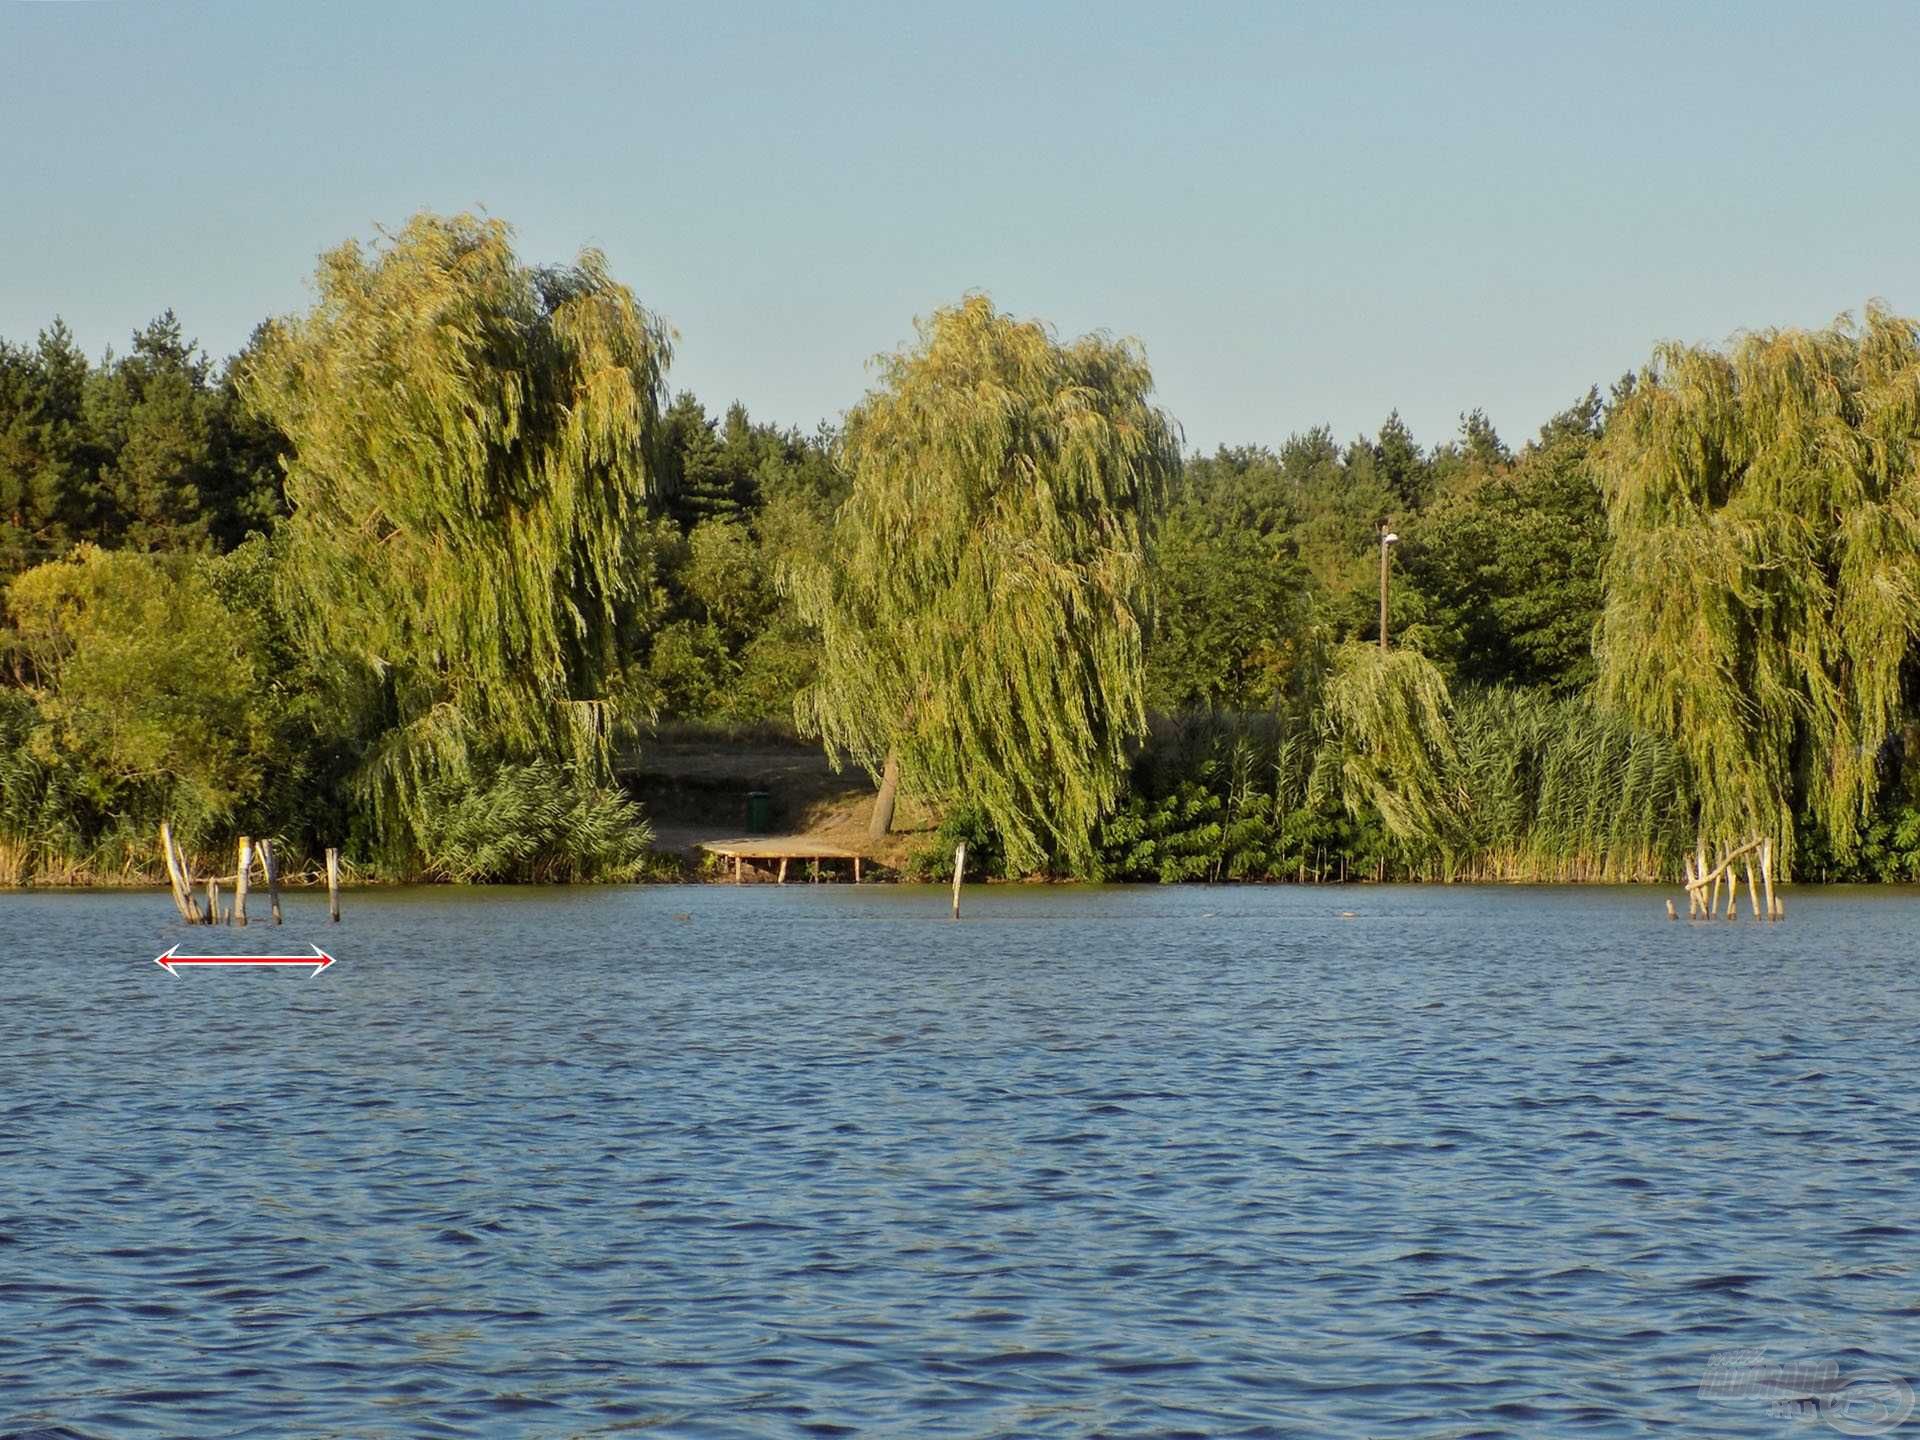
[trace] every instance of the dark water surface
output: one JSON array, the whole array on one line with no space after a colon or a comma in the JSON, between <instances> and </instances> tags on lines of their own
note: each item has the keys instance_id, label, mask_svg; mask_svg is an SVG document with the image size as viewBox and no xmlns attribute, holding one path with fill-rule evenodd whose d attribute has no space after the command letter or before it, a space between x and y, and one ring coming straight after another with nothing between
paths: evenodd
<instances>
[{"instance_id":1,"label":"dark water surface","mask_svg":"<svg viewBox=\"0 0 1920 1440\"><path fill-rule=\"evenodd\" d=\"M933 890L792 886L350 894L338 928L301 894L281 930L183 931L163 895L0 895L7 942L0 1002L0 1432L90 1436L891 1435L1692 1436L1881 1433L1886 1421L1833 1395L1920 1373L1920 899L1911 892L1796 894L1786 925L1668 924L1655 891L1330 889L977 890L957 926ZM234 953L324 942L340 959L326 974L202 968L172 979L150 957L182 938ZM1798 1424L1737 1365L1726 1352L1762 1347L1770 1360L1803 1360L1829 1395L1827 1423Z\"/></svg>"}]
</instances>

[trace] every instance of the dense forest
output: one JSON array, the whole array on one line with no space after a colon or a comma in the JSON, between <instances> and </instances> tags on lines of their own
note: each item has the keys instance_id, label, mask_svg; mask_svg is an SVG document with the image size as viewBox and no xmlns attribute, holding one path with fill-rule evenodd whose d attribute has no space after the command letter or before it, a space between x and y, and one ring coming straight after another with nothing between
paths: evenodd
<instances>
[{"instance_id":1,"label":"dense forest","mask_svg":"<svg viewBox=\"0 0 1920 1440\"><path fill-rule=\"evenodd\" d=\"M615 763L664 727L800 734L875 778L882 827L898 792L944 817L929 857L963 837L990 872L1128 879L1672 879L1696 843L1767 834L1797 878L1920 879L1920 333L1876 308L1824 331L1755 331L1722 350L1667 346L1512 444L1480 410L1431 445L1389 413L1375 433L1342 440L1327 429L1189 455L1134 342L1061 338L974 295L932 312L835 423L802 433L670 389L671 333L590 251L565 267L524 264L501 223L423 215L372 248L350 243L321 258L310 311L263 322L241 353L215 364L170 310L95 361L56 318L31 342L0 341L0 885L154 878L162 818L197 845L270 834L296 857L338 842L365 876L616 880L653 873L648 828Z\"/></svg>"}]
</instances>

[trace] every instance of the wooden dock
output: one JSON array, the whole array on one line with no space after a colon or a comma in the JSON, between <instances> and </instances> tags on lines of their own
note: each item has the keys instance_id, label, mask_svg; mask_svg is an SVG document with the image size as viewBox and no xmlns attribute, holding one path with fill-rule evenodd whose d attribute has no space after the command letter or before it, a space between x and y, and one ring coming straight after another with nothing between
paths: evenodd
<instances>
[{"instance_id":1,"label":"wooden dock","mask_svg":"<svg viewBox=\"0 0 1920 1440\"><path fill-rule=\"evenodd\" d=\"M813 861L817 877L821 862L830 860L851 862L851 880L860 883L863 860L869 857L863 852L807 835L761 836L701 842L698 848L733 861L735 883L744 883L744 868L747 863L777 863L776 882L785 884L790 861Z\"/></svg>"}]
</instances>

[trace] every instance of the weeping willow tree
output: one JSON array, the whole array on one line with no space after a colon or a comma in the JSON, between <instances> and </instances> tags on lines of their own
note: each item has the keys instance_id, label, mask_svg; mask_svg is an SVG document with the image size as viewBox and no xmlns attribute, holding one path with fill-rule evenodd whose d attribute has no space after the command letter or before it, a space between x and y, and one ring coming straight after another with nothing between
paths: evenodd
<instances>
[{"instance_id":1,"label":"weeping willow tree","mask_svg":"<svg viewBox=\"0 0 1920 1440\"><path fill-rule=\"evenodd\" d=\"M670 336L590 250L566 268L531 268L516 259L507 226L494 220L421 214L370 252L351 242L321 258L312 310L268 327L240 383L251 407L288 437L285 579L307 642L372 683L377 733L356 780L390 846L417 846L429 830L427 810L447 782L493 778L505 764L553 760L581 785L604 784L623 628L651 594L652 557L642 537Z\"/></svg>"},{"instance_id":2,"label":"weeping willow tree","mask_svg":"<svg viewBox=\"0 0 1920 1440\"><path fill-rule=\"evenodd\" d=\"M1826 828L1837 854L1849 856L1876 797L1879 760L1900 708L1900 670L1920 633L1920 339L1913 322L1871 306L1860 325L1844 318L1826 331L1776 330L1745 336L1727 353L1672 344L1661 349L1613 418L1602 453L1613 542L1598 640L1600 698L1681 747L1698 781L1701 835L1710 842L1770 837L1783 865L1790 861L1796 809L1803 805Z\"/></svg>"},{"instance_id":3,"label":"weeping willow tree","mask_svg":"<svg viewBox=\"0 0 1920 1440\"><path fill-rule=\"evenodd\" d=\"M895 782L985 816L1000 836L1011 868L1032 869L1054 856L1076 869L1091 866L1094 829L1125 781L1127 742L1145 731L1142 623L1148 600L1146 549L1152 516L1179 461L1175 428L1149 401L1151 374L1137 345L1094 336L1062 344L1044 326L1003 315L983 296L973 296L920 322L918 345L880 361L880 385L846 418L841 457L853 480L824 563L793 569L787 578L801 612L823 636L820 676L795 702L800 728L823 739L836 765L849 755L883 783L875 825L887 825Z\"/></svg>"},{"instance_id":4,"label":"weeping willow tree","mask_svg":"<svg viewBox=\"0 0 1920 1440\"><path fill-rule=\"evenodd\" d=\"M1321 694L1322 743L1316 761L1317 789L1338 796L1351 812L1367 806L1380 814L1390 833L1402 841L1426 840L1451 850L1456 844L1469 798L1459 786L1459 757L1453 735L1453 699L1439 670L1419 652L1404 648L1389 651L1351 642L1337 649Z\"/></svg>"}]
</instances>

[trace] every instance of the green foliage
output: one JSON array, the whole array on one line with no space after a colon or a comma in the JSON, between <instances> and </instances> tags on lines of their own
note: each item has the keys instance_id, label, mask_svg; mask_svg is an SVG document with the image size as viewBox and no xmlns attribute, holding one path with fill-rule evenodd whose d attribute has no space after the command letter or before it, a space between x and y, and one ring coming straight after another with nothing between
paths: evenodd
<instances>
[{"instance_id":1,"label":"green foliage","mask_svg":"<svg viewBox=\"0 0 1920 1440\"><path fill-rule=\"evenodd\" d=\"M696 397L690 393L678 395L662 419L665 461L661 489L670 498L671 514L688 531L703 522L741 517L753 500L753 473L737 454L729 454L721 443L714 423Z\"/></svg>"},{"instance_id":2,"label":"green foliage","mask_svg":"<svg viewBox=\"0 0 1920 1440\"><path fill-rule=\"evenodd\" d=\"M98 501L95 473L99 457L86 428L83 402L88 366L64 325L56 322L32 350L0 342L0 576L11 575L62 553L74 539L95 530Z\"/></svg>"},{"instance_id":3,"label":"green foliage","mask_svg":"<svg viewBox=\"0 0 1920 1440\"><path fill-rule=\"evenodd\" d=\"M977 295L922 322L918 346L880 361L882 385L848 415L842 451L853 480L826 563L795 562L789 575L803 620L820 630L821 678L797 702L800 727L877 775L889 754L897 755L907 786L987 815L1015 869L1037 868L1055 854L1072 867L1091 864L1094 827L1115 801L1125 776L1127 742L1145 727L1142 622L1148 599L1146 539L1154 510L1179 463L1171 423L1147 402L1152 379L1138 347L1092 336L1064 345L1037 323L1015 321Z\"/></svg>"},{"instance_id":4,"label":"green foliage","mask_svg":"<svg viewBox=\"0 0 1920 1440\"><path fill-rule=\"evenodd\" d=\"M539 761L523 765L503 764L469 780L437 779L424 793L420 843L428 874L461 882L525 881L559 883L634 879L644 869L651 833L636 805L615 787L593 783L551 762Z\"/></svg>"},{"instance_id":5,"label":"green foliage","mask_svg":"<svg viewBox=\"0 0 1920 1440\"><path fill-rule=\"evenodd\" d=\"M1292 587L1289 625L1304 656L1322 666L1327 645L1377 634L1378 526L1387 517L1406 539L1419 531L1418 517L1409 507L1410 497L1425 497L1435 485L1434 470L1396 414L1390 416L1374 441L1361 437L1342 449L1324 425L1287 438L1277 454L1259 447L1230 448L1188 463L1175 512L1212 535L1230 538L1237 569L1256 535L1274 564L1286 573L1284 582ZM1393 585L1391 623L1394 635L1422 636L1429 623L1426 598L1416 578L1400 576Z\"/></svg>"},{"instance_id":6,"label":"green foliage","mask_svg":"<svg viewBox=\"0 0 1920 1440\"><path fill-rule=\"evenodd\" d=\"M1200 780L1182 782L1173 793L1151 801L1139 794L1130 795L1125 805L1101 825L1102 872L1118 879L1150 879L1164 884L1213 878L1224 856L1223 827L1219 819L1223 801Z\"/></svg>"},{"instance_id":7,"label":"green foliage","mask_svg":"<svg viewBox=\"0 0 1920 1440\"><path fill-rule=\"evenodd\" d=\"M1431 464L1396 410L1390 414L1370 447L1375 469L1381 481L1392 491L1402 511L1410 511L1425 504L1431 485Z\"/></svg>"},{"instance_id":8,"label":"green foliage","mask_svg":"<svg viewBox=\"0 0 1920 1440\"><path fill-rule=\"evenodd\" d=\"M396 851L424 838L431 793L494 762L548 762L603 776L607 742L622 713L615 682L654 592L654 563L643 523L653 486L668 335L590 251L569 268L533 269L518 262L503 223L421 215L370 253L351 243L323 257L312 311L277 325L261 340L239 383L251 406L288 437L286 579L305 642L377 679L386 721L356 779Z\"/></svg>"},{"instance_id":9,"label":"green foliage","mask_svg":"<svg viewBox=\"0 0 1920 1440\"><path fill-rule=\"evenodd\" d=\"M1189 880L1316 880L1373 874L1385 858L1385 838L1376 815L1346 813L1315 779L1317 734L1310 724L1292 716L1195 715L1159 721L1135 768L1127 803L1102 826L1099 874L1105 878L1170 883Z\"/></svg>"},{"instance_id":10,"label":"green foliage","mask_svg":"<svg viewBox=\"0 0 1920 1440\"><path fill-rule=\"evenodd\" d=\"M260 327L239 357L216 367L169 311L93 364L57 320L32 343L0 350L0 883L141 874L158 820L224 849L235 831L279 836L293 854L345 839L363 868L465 879L621 879L645 870L645 824L608 772L613 731L653 720L740 733L798 723L876 774L891 755L943 819L909 869L943 877L962 838L973 874L1061 872L1129 879L1670 879L1692 838L1771 833L1781 866L1831 879L1920 879L1920 332L1879 308L1823 331L1758 331L1723 352L1670 345L1604 399L1596 387L1515 454L1478 409L1451 441L1424 451L1397 415L1342 446L1325 426L1180 464L1137 346L1095 338L1065 344L974 297L929 319L838 433L785 430L664 393L669 334L590 253L558 270L523 266L499 223L422 216L376 246L324 256L310 312ZM1388 654L1374 646L1382 519L1397 531Z\"/></svg>"},{"instance_id":11,"label":"green foliage","mask_svg":"<svg viewBox=\"0 0 1920 1440\"><path fill-rule=\"evenodd\" d=\"M39 723L38 711L29 695L17 689L0 689L0 886L17 886L35 879L62 880L89 861L100 815L85 793L88 778L72 766L62 765L33 742Z\"/></svg>"},{"instance_id":12,"label":"green foliage","mask_svg":"<svg viewBox=\"0 0 1920 1440\"><path fill-rule=\"evenodd\" d=\"M1804 879L1844 882L1920 883L1920 805L1892 800L1881 805L1860 829L1857 843L1849 856L1836 855L1823 828L1806 815L1799 816L1795 863Z\"/></svg>"},{"instance_id":13,"label":"green foliage","mask_svg":"<svg viewBox=\"0 0 1920 1440\"><path fill-rule=\"evenodd\" d=\"M1451 731L1458 768L1457 788L1466 798L1459 831L1441 847L1451 873L1482 879L1648 881L1674 877L1691 838L1696 792L1681 751L1664 737L1636 729L1580 699L1498 687L1469 689L1455 701Z\"/></svg>"},{"instance_id":14,"label":"green foliage","mask_svg":"<svg viewBox=\"0 0 1920 1440\"><path fill-rule=\"evenodd\" d=\"M677 576L688 603L709 623L730 636L747 636L764 623L778 606L778 596L762 566L754 536L745 524L730 520L712 520L698 525L688 537L686 559Z\"/></svg>"},{"instance_id":15,"label":"green foliage","mask_svg":"<svg viewBox=\"0 0 1920 1440\"><path fill-rule=\"evenodd\" d=\"M1710 838L1771 835L1783 870L1791 863L1795 813L1803 804L1827 831L1836 857L1850 857L1881 788L1881 758L1901 709L1901 670L1920 635L1920 339L1913 322L1870 307L1861 326L1844 320L1825 331L1764 331L1745 336L1728 354L1677 345L1663 347L1617 413L1603 448L1613 545L1600 641L1600 696L1639 724L1671 738L1688 757L1701 789L1701 829Z\"/></svg>"},{"instance_id":16,"label":"green foliage","mask_svg":"<svg viewBox=\"0 0 1920 1440\"><path fill-rule=\"evenodd\" d=\"M1460 782L1459 758L1452 732L1453 701L1443 676L1427 658L1405 647L1384 652L1363 643L1341 647L1324 690L1323 726L1327 737L1316 763L1316 781L1342 800L1350 814L1368 808L1381 816L1390 832L1403 842L1431 836L1444 846L1459 833L1468 799Z\"/></svg>"},{"instance_id":17,"label":"green foliage","mask_svg":"<svg viewBox=\"0 0 1920 1440\"><path fill-rule=\"evenodd\" d=\"M1382 878L1617 881L1671 878L1690 839L1694 796L1683 758L1664 738L1636 731L1576 698L1555 698L1543 692L1471 687L1454 697L1433 665L1406 651L1387 656L1356 647L1341 653L1323 707L1301 716L1192 716L1160 723L1136 765L1128 802L1103 826L1101 873L1110 878L1163 880Z\"/></svg>"},{"instance_id":18,"label":"green foliage","mask_svg":"<svg viewBox=\"0 0 1920 1440\"><path fill-rule=\"evenodd\" d=\"M679 618L669 622L654 634L650 648L646 676L656 708L665 715L717 721L724 709L728 685L738 665L717 626Z\"/></svg>"},{"instance_id":19,"label":"green foliage","mask_svg":"<svg viewBox=\"0 0 1920 1440\"><path fill-rule=\"evenodd\" d=\"M1412 651L1380 652L1356 645L1342 652L1325 692L1324 735L1314 777L1353 814L1377 813L1408 859L1446 878L1650 880L1674 874L1689 838L1696 797L1683 752L1663 736L1634 729L1578 699L1554 699L1543 693L1474 688L1455 699L1434 665Z\"/></svg>"},{"instance_id":20,"label":"green foliage","mask_svg":"<svg viewBox=\"0 0 1920 1440\"><path fill-rule=\"evenodd\" d=\"M7 602L36 684L44 754L68 753L84 764L99 804L123 809L134 795L153 795L195 829L231 818L257 800L274 771L290 762L290 736L253 699L264 685L262 632L257 617L224 606L203 567L183 557L154 557L81 545L69 559L39 566L11 582Z\"/></svg>"},{"instance_id":21,"label":"green foliage","mask_svg":"<svg viewBox=\"0 0 1920 1440\"><path fill-rule=\"evenodd\" d=\"M282 511L275 460L279 436L245 415L239 404L230 369L219 378L170 310L134 335L130 354L91 366L58 320L31 350L0 343L0 579L63 555L74 544L175 552L234 548L253 530L269 530Z\"/></svg>"},{"instance_id":22,"label":"green foliage","mask_svg":"<svg viewBox=\"0 0 1920 1440\"><path fill-rule=\"evenodd\" d=\"M235 832L279 835L303 850L320 835L337 839L343 824L334 801L352 743L312 664L295 649L274 597L272 549L262 537L223 557L107 552L88 544L14 579L7 594L15 625L9 639L26 686L5 692L7 719L0 729L0 836L29 848L34 871L54 875L72 866L96 874L149 866L158 821L169 818L188 844L211 839L224 846Z\"/></svg>"},{"instance_id":23,"label":"green foliage","mask_svg":"<svg viewBox=\"0 0 1920 1440\"><path fill-rule=\"evenodd\" d=\"M661 549L668 618L651 640L645 675L661 716L733 729L791 725L795 694L810 680L818 653L815 637L774 585L783 545L795 543L799 533L764 524L773 511L763 511L752 526L731 519L701 521L684 540L669 540ZM814 525L806 537L817 543L822 530ZM784 515L786 501L773 508Z\"/></svg>"},{"instance_id":24,"label":"green foliage","mask_svg":"<svg viewBox=\"0 0 1920 1440\"><path fill-rule=\"evenodd\" d=\"M1280 542L1248 530L1216 527L1190 503L1176 508L1161 525L1155 548L1156 622L1147 650L1147 696L1154 709L1220 708L1236 710L1271 707L1300 692L1304 668L1314 665L1317 636L1305 573Z\"/></svg>"},{"instance_id":25,"label":"green foliage","mask_svg":"<svg viewBox=\"0 0 1920 1440\"><path fill-rule=\"evenodd\" d=\"M1018 875L1009 868L1004 848L989 816L977 807L962 805L946 811L930 841L918 847L907 857L906 874L909 879L920 881L952 881L957 846L966 843L966 875L974 879L987 878L1003 879Z\"/></svg>"},{"instance_id":26,"label":"green foliage","mask_svg":"<svg viewBox=\"0 0 1920 1440\"><path fill-rule=\"evenodd\" d=\"M212 385L210 363L184 335L176 317L169 311L133 337L132 353L90 375L85 398L87 425L110 458L100 469L101 490L113 513L120 543L137 550L202 548L209 542L210 517L202 496L216 487L218 462L217 397Z\"/></svg>"},{"instance_id":27,"label":"green foliage","mask_svg":"<svg viewBox=\"0 0 1920 1440\"><path fill-rule=\"evenodd\" d=\"M1336 641L1371 635L1377 630L1379 523L1396 512L1397 496L1373 466L1371 452L1363 446L1351 447L1344 458L1324 428L1288 440L1279 459L1293 486L1295 518L1289 533L1298 555L1313 582L1322 613ZM1402 604L1412 597L1400 586ZM1395 633L1402 628L1396 615Z\"/></svg>"},{"instance_id":28,"label":"green foliage","mask_svg":"<svg viewBox=\"0 0 1920 1440\"><path fill-rule=\"evenodd\" d=\"M1597 390L1543 427L1540 438L1511 465L1466 471L1415 520L1408 523L1402 561L1406 578L1430 599L1430 630L1441 639L1441 656L1455 677L1472 682L1547 686L1562 691L1575 691L1593 680L1592 639L1602 601L1600 578L1608 551L1603 495L1595 455L1605 414Z\"/></svg>"}]
</instances>

